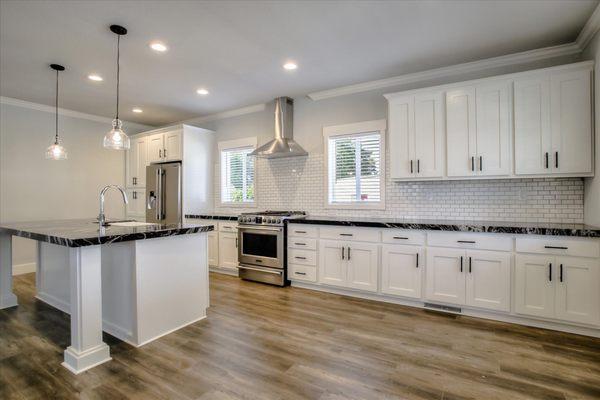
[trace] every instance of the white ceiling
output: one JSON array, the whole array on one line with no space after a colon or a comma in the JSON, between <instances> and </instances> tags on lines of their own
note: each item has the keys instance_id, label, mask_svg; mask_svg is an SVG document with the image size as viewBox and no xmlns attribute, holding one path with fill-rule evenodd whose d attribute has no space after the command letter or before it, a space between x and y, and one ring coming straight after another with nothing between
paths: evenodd
<instances>
[{"instance_id":1,"label":"white ceiling","mask_svg":"<svg viewBox=\"0 0 600 400\"><path fill-rule=\"evenodd\" d=\"M280 95L297 96L320 90L574 41L599 0L497 1L224 1L12 1L0 0L0 95L50 105L54 102L54 72L47 67L51 63L62 63L68 68L62 75L61 107L111 118L114 110L116 36L107 29L112 23L123 24L130 32L121 42L121 114L124 119L151 125L159 125L267 101ZM148 48L148 43L157 38L169 46L168 53L158 54ZM284 71L281 66L288 58L298 61L299 69L293 72ZM92 71L103 75L104 82L94 83L86 78ZM203 98L194 92L200 87L207 87L212 94ZM144 114L131 113L132 106L144 108Z\"/></svg>"}]
</instances>

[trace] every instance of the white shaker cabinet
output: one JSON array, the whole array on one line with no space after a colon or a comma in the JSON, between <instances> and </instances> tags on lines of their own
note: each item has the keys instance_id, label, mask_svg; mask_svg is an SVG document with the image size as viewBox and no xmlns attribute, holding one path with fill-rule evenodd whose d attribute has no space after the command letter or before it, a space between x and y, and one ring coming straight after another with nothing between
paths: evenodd
<instances>
[{"instance_id":1,"label":"white shaker cabinet","mask_svg":"<svg viewBox=\"0 0 600 400\"><path fill-rule=\"evenodd\" d=\"M318 276L319 282L330 285L367 291L376 292L378 287L378 244L355 242L345 242L333 240L320 240L319 249L319 267Z\"/></svg>"},{"instance_id":2,"label":"white shaker cabinet","mask_svg":"<svg viewBox=\"0 0 600 400\"><path fill-rule=\"evenodd\" d=\"M237 232L219 232L218 237L218 249L219 267L229 269L237 269L238 265Z\"/></svg>"},{"instance_id":3,"label":"white shaker cabinet","mask_svg":"<svg viewBox=\"0 0 600 400\"><path fill-rule=\"evenodd\" d=\"M443 95L440 91L409 96L389 98L389 142L391 157L391 175L393 179L422 178L444 177L444 120Z\"/></svg>"},{"instance_id":4,"label":"white shaker cabinet","mask_svg":"<svg viewBox=\"0 0 600 400\"><path fill-rule=\"evenodd\" d=\"M130 149L127 153L126 187L133 187L131 188L139 187L144 188L146 181L146 166L149 165L148 156L148 138L143 136L131 139L131 145Z\"/></svg>"},{"instance_id":5,"label":"white shaker cabinet","mask_svg":"<svg viewBox=\"0 0 600 400\"><path fill-rule=\"evenodd\" d=\"M473 87L451 90L446 93L446 114L447 174L451 177L465 177L473 175L475 170L476 142L476 119L475 88Z\"/></svg>"},{"instance_id":6,"label":"white shaker cabinet","mask_svg":"<svg viewBox=\"0 0 600 400\"><path fill-rule=\"evenodd\" d=\"M466 305L500 311L510 311L510 288L511 254L502 252L469 250L466 254Z\"/></svg>"},{"instance_id":7,"label":"white shaker cabinet","mask_svg":"<svg viewBox=\"0 0 600 400\"><path fill-rule=\"evenodd\" d=\"M219 247L218 232L214 231L210 231L208 234L208 262L209 266L213 267L217 267L219 262Z\"/></svg>"},{"instance_id":8,"label":"white shaker cabinet","mask_svg":"<svg viewBox=\"0 0 600 400\"><path fill-rule=\"evenodd\" d=\"M381 293L413 298L421 298L422 275L424 268L425 261L423 255L423 248L419 246L395 245L382 245L381 282Z\"/></svg>"},{"instance_id":9,"label":"white shaker cabinet","mask_svg":"<svg viewBox=\"0 0 600 400\"><path fill-rule=\"evenodd\" d=\"M146 204L145 199L145 188L130 188L126 190L126 192L128 197L127 212L128 217L137 218L145 218L145 208Z\"/></svg>"},{"instance_id":10,"label":"white shaker cabinet","mask_svg":"<svg viewBox=\"0 0 600 400\"><path fill-rule=\"evenodd\" d=\"M320 283L336 286L344 287L347 286L347 275L345 255L345 247L343 242L332 240L319 240L319 264L318 279Z\"/></svg>"},{"instance_id":11,"label":"white shaker cabinet","mask_svg":"<svg viewBox=\"0 0 600 400\"><path fill-rule=\"evenodd\" d=\"M164 135L164 142L163 157L164 161L176 161L182 159L182 133L179 129L175 131L167 132Z\"/></svg>"},{"instance_id":12,"label":"white shaker cabinet","mask_svg":"<svg viewBox=\"0 0 600 400\"><path fill-rule=\"evenodd\" d=\"M556 71L543 71L538 74L514 80L515 165L516 175L566 174L590 175L593 171L591 84L591 72L589 67L582 67L574 70Z\"/></svg>"},{"instance_id":13,"label":"white shaker cabinet","mask_svg":"<svg viewBox=\"0 0 600 400\"><path fill-rule=\"evenodd\" d=\"M163 161L163 148L164 150L163 141L163 133L153 134L155 135L148 136L148 160L150 163Z\"/></svg>"},{"instance_id":14,"label":"white shaker cabinet","mask_svg":"<svg viewBox=\"0 0 600 400\"><path fill-rule=\"evenodd\" d=\"M427 259L426 278L427 282L426 289L426 298L429 300L455 304L464 304L466 295L465 290L465 277L464 273L465 251L457 249L437 248L430 247L427 251Z\"/></svg>"}]
</instances>

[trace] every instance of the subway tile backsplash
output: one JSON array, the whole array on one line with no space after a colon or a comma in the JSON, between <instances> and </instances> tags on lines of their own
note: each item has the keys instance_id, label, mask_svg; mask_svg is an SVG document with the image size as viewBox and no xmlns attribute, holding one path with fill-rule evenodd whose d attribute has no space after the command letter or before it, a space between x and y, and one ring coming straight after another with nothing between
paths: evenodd
<instances>
[{"instance_id":1,"label":"subway tile backsplash","mask_svg":"<svg viewBox=\"0 0 600 400\"><path fill-rule=\"evenodd\" d=\"M332 209L325 206L326 187L322 154L311 154L307 157L287 158L270 160L256 159L256 209L303 210L313 215L380 217L432 219L575 223L583 223L583 180L579 178L544 178L444 181L393 182L386 175L386 210L346 210ZM215 167L215 211L230 213L248 212L248 208L221 207L219 200L220 187L219 166Z\"/></svg>"}]
</instances>

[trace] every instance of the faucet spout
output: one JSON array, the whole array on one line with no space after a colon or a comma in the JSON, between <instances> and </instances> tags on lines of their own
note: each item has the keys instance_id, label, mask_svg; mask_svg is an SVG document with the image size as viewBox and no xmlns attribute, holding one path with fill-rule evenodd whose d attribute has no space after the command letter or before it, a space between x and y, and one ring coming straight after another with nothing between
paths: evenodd
<instances>
[{"instance_id":1,"label":"faucet spout","mask_svg":"<svg viewBox=\"0 0 600 400\"><path fill-rule=\"evenodd\" d=\"M128 204L128 198L126 193L124 189L117 185L107 185L100 191L99 202L99 210L98 221L101 227L106 225L106 217L104 212L104 208L105 194L108 190L112 188L116 189L120 191L125 204Z\"/></svg>"}]
</instances>

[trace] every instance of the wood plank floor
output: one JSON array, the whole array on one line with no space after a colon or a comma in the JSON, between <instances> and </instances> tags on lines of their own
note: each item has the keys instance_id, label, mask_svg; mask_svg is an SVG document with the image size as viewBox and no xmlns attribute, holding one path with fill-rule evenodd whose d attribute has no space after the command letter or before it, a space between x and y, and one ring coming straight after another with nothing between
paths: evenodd
<instances>
[{"instance_id":1,"label":"wood plank floor","mask_svg":"<svg viewBox=\"0 0 600 400\"><path fill-rule=\"evenodd\" d=\"M0 399L200 399L204 400L257 399L503 399L600 399L600 340L579 336L466 317L459 317L406 307L293 288L279 288L243 281L233 277L211 274L211 305L208 318L137 349L106 335L104 340L110 345L113 360L76 377L60 366L64 349L69 343L69 316L34 299L34 274L15 277L15 289L20 302L20 307L0 311Z\"/></svg>"}]
</instances>

